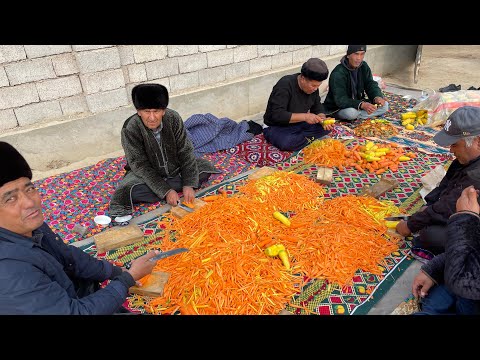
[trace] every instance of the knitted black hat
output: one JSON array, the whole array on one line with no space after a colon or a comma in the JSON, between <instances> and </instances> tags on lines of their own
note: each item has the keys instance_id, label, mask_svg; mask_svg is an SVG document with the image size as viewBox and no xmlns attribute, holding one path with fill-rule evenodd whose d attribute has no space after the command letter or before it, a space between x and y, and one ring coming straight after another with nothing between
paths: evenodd
<instances>
[{"instance_id":1,"label":"knitted black hat","mask_svg":"<svg viewBox=\"0 0 480 360\"><path fill-rule=\"evenodd\" d=\"M7 183L18 179L22 177L26 177L32 180L32 172L30 167L23 156L11 145L7 143L2 141L0 144L0 169L1 167L0 176L0 187Z\"/></svg>"},{"instance_id":2,"label":"knitted black hat","mask_svg":"<svg viewBox=\"0 0 480 360\"><path fill-rule=\"evenodd\" d=\"M361 51L365 51L365 53L367 49L367 45L348 45L347 54L348 55L349 55L356 52Z\"/></svg>"},{"instance_id":3,"label":"knitted black hat","mask_svg":"<svg viewBox=\"0 0 480 360\"><path fill-rule=\"evenodd\" d=\"M164 85L158 84L140 84L135 86L132 90L132 100L133 104L137 110L148 109L163 109L167 108L169 102L169 98L168 91Z\"/></svg>"},{"instance_id":4,"label":"knitted black hat","mask_svg":"<svg viewBox=\"0 0 480 360\"><path fill-rule=\"evenodd\" d=\"M323 60L316 58L311 58L304 63L301 69L301 74L305 77L311 80L324 81L328 76L329 72L328 68L326 64Z\"/></svg>"}]
</instances>

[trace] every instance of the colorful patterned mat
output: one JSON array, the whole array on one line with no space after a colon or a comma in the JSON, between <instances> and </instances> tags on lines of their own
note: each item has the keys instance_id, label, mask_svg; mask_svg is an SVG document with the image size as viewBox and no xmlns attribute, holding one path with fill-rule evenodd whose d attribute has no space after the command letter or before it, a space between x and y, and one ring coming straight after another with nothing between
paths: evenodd
<instances>
[{"instance_id":1,"label":"colorful patterned mat","mask_svg":"<svg viewBox=\"0 0 480 360\"><path fill-rule=\"evenodd\" d=\"M374 275L358 270L353 279L353 285L340 289L336 288L323 280L312 280L304 287L302 292L297 296L293 306L287 306L286 310L296 314L318 314L322 315L345 314L366 314L410 264L413 260L410 256L410 242L403 240L400 245L399 249L385 259L386 265L381 276ZM444 164L450 160L443 155L419 153L417 158L413 159L407 163L401 163L397 173L387 172L384 176L395 178L399 184L397 188L384 194L380 199L387 199L393 201L396 205L410 213L416 211L423 205L419 191L421 184L419 179L422 174L431 170L439 164ZM145 240L141 243L121 248L101 254L96 254L94 244L83 249L95 256L113 261L128 262L145 253L146 245L160 245L163 237L162 229L158 227L158 221L163 218L160 217L139 225L144 230ZM362 174L352 167L340 172L335 167L334 172L334 181L327 189L325 198L332 198L346 194L357 194L365 184L372 184L380 178L374 174ZM316 175L317 166L303 163L302 151L284 162L277 164L277 169L294 171L313 179ZM200 192L201 196L215 194L220 187L226 189L229 194L236 193L238 186L243 185L248 178L248 174L244 174L232 180L228 180ZM144 312L145 298L135 295L128 298L128 305L132 311ZM359 140L346 140L348 147L354 146Z\"/></svg>"},{"instance_id":2,"label":"colorful patterned mat","mask_svg":"<svg viewBox=\"0 0 480 360\"><path fill-rule=\"evenodd\" d=\"M67 173L57 175L34 182L42 197L42 204L46 222L50 225L55 232L62 236L65 242L72 243L89 237L107 229L96 226L93 219L96 215L108 214L108 205L118 183L124 176L125 157L104 159L94 165L86 167ZM223 152L203 155L202 157L212 162L221 173L212 175L202 188L215 184L254 168L255 165L246 161L241 157ZM134 217L153 210L164 204L165 200L157 203L147 204L141 204L134 207ZM81 225L86 230L83 234L76 232L75 225ZM109 227L113 227L113 220Z\"/></svg>"}]
</instances>

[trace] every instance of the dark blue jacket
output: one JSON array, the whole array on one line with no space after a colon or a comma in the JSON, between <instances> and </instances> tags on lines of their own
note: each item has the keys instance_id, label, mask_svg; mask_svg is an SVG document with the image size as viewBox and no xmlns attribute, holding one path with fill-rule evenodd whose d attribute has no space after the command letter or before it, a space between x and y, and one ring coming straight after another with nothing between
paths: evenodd
<instances>
[{"instance_id":1,"label":"dark blue jacket","mask_svg":"<svg viewBox=\"0 0 480 360\"><path fill-rule=\"evenodd\" d=\"M32 237L28 237L0 228L0 314L112 314L116 312L126 299L129 287L136 283L129 273L125 272L105 260L98 260L72 245L67 245L44 223L40 228L34 231ZM78 299L72 279L82 279L102 282L113 277L115 278L106 286L94 293Z\"/></svg>"}]
</instances>

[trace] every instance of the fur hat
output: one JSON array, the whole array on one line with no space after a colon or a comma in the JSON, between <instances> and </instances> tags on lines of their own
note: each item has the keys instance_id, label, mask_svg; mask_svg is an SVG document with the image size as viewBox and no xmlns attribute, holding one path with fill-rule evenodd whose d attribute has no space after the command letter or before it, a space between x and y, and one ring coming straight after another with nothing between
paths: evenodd
<instances>
[{"instance_id":1,"label":"fur hat","mask_svg":"<svg viewBox=\"0 0 480 360\"><path fill-rule=\"evenodd\" d=\"M349 54L355 53L359 51L365 51L365 53L367 49L367 45L348 45L347 51L347 55L351 55Z\"/></svg>"},{"instance_id":2,"label":"fur hat","mask_svg":"<svg viewBox=\"0 0 480 360\"><path fill-rule=\"evenodd\" d=\"M158 84L140 84L135 86L132 90L132 100L133 104L137 110L148 109L163 109L167 108L169 102L169 98L168 91L164 85Z\"/></svg>"},{"instance_id":3,"label":"fur hat","mask_svg":"<svg viewBox=\"0 0 480 360\"><path fill-rule=\"evenodd\" d=\"M1 141L0 144L0 169L1 167L0 176L0 187L11 181L17 180L22 177L26 177L32 180L32 172L30 167L23 156L11 145L5 142Z\"/></svg>"},{"instance_id":4,"label":"fur hat","mask_svg":"<svg viewBox=\"0 0 480 360\"><path fill-rule=\"evenodd\" d=\"M329 72L328 68L326 64L323 60L316 58L311 58L304 63L301 69L301 74L305 77L311 80L324 81L328 76Z\"/></svg>"}]
</instances>

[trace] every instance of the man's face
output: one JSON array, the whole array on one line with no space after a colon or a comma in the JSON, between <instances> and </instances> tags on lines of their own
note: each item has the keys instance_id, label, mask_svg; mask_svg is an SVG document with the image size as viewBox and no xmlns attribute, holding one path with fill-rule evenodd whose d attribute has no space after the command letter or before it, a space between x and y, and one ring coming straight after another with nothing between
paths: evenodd
<instances>
[{"instance_id":1,"label":"man's face","mask_svg":"<svg viewBox=\"0 0 480 360\"><path fill-rule=\"evenodd\" d=\"M458 141L450 146L450 152L453 153L457 160L463 165L468 164L472 160L480 156L479 138L478 137L473 140L473 146L467 147L464 138Z\"/></svg>"},{"instance_id":2,"label":"man's face","mask_svg":"<svg viewBox=\"0 0 480 360\"><path fill-rule=\"evenodd\" d=\"M138 115L140 116L144 125L148 128L152 130L157 129L160 125L163 117L165 113L165 109L144 109L140 110L137 110Z\"/></svg>"},{"instance_id":3,"label":"man's face","mask_svg":"<svg viewBox=\"0 0 480 360\"><path fill-rule=\"evenodd\" d=\"M41 198L39 193L28 177L23 177L7 183L0 187L0 227L28 237L32 236L32 231L38 228L42 225L44 218L41 206Z\"/></svg>"},{"instance_id":4,"label":"man's face","mask_svg":"<svg viewBox=\"0 0 480 360\"><path fill-rule=\"evenodd\" d=\"M365 55L365 51L360 51L347 55L348 60L351 68L358 68L361 64L363 61Z\"/></svg>"},{"instance_id":5,"label":"man's face","mask_svg":"<svg viewBox=\"0 0 480 360\"><path fill-rule=\"evenodd\" d=\"M305 77L302 75L300 75L300 86L303 92L307 94L311 94L317 90L320 86L322 83L322 81L318 81L309 79Z\"/></svg>"}]
</instances>

